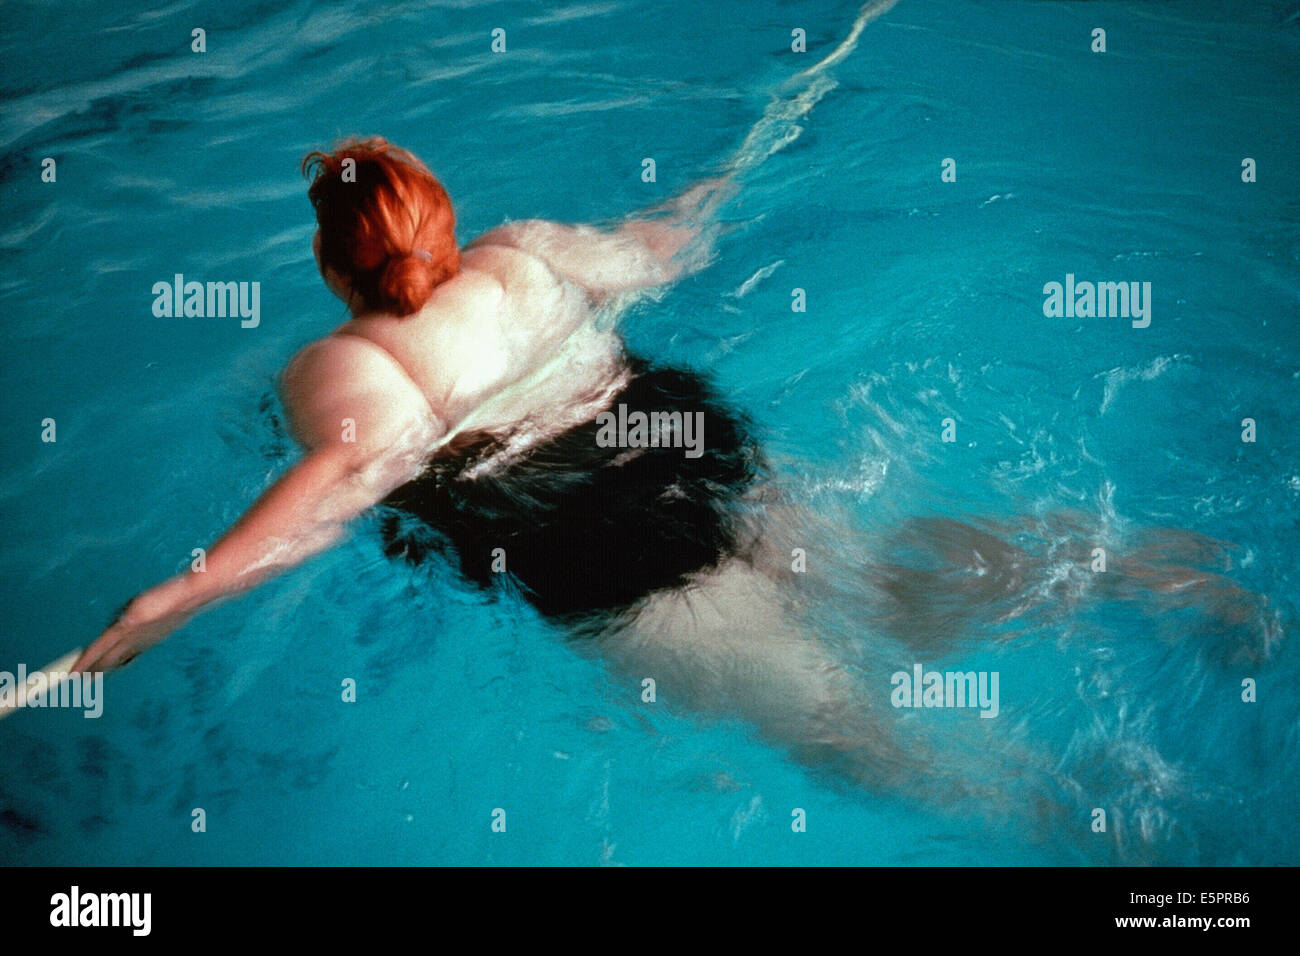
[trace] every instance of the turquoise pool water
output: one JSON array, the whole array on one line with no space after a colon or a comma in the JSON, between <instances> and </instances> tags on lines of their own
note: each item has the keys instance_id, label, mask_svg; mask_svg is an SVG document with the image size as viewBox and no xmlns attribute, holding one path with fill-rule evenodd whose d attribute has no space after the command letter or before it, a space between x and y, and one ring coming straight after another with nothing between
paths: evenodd
<instances>
[{"instance_id":1,"label":"turquoise pool water","mask_svg":"<svg viewBox=\"0 0 1300 956\"><path fill-rule=\"evenodd\" d=\"M1294 3L902 3L867 28L791 141L750 171L711 268L624 317L637 350L709 371L758 422L789 492L817 507L847 507L878 532L925 514L1035 519L1069 510L1094 529L1182 528L1235 545L1227 578L1253 597L1236 623L1187 607L1065 601L1083 586L1066 579L1026 629L971 629L941 665L1001 671L1002 722L1052 757L1080 792L1074 828L1043 836L1015 804L1000 824L839 785L795 764L739 723L647 706L523 606L383 559L374 527L242 600L220 606L107 682L104 716L32 710L0 723L0 861L62 864L1297 863L1300 667L1294 642L1300 465L1293 412L1300 404L1299 22ZM295 349L343 319L313 268L301 154L350 133L381 134L419 153L449 187L465 241L509 216L583 221L622 214L664 199L731 156L786 79L831 51L853 24L856 3L207 3L182 1L148 13L124 5L7 3L0 49L4 368L0 668L35 667L93 638L123 600L188 563L191 548L209 544L293 457L272 392L275 375ZM179 272L189 279L260 282L260 322L153 316L151 287ZM1149 328L1118 318L1046 318L1042 287L1065 278L1151 283ZM1125 823L1122 837L1091 834L1086 809L1100 804ZM845 609L840 638L870 637L871 621ZM357 703L339 701L343 677L358 681ZM806 30L808 53L791 52L791 29ZM807 811L808 832L791 833L793 807ZM1092 28L1107 30L1107 52L1090 51ZM57 182L40 181L42 158L57 160ZM190 52L192 29L206 29L206 54ZM1257 703L1242 703L1242 679L1257 681ZM496 807L508 811L507 833L490 830ZM1242 182L1243 158L1257 161L1258 182ZM192 809L206 810L206 833L191 832ZM643 158L656 159L657 182L641 180ZM806 290L807 311L791 311L792 289ZM1242 442L1242 419L1257 422L1257 442ZM489 50L496 27L506 30L506 53ZM44 419L56 420L57 442L40 441ZM956 442L940 442L943 419L956 422Z\"/></svg>"}]
</instances>

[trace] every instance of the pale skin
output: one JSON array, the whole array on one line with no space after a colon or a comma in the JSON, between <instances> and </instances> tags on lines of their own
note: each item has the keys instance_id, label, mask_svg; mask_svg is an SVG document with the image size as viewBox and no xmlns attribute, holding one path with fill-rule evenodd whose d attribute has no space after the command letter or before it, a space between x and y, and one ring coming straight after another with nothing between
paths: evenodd
<instances>
[{"instance_id":1,"label":"pale skin","mask_svg":"<svg viewBox=\"0 0 1300 956\"><path fill-rule=\"evenodd\" d=\"M535 220L505 224L466 245L459 275L441 285L421 312L407 317L361 312L293 357L283 376L284 402L304 455L208 550L205 571L182 573L140 594L78 660L73 670L110 671L162 640L214 602L242 593L336 543L351 521L421 471L429 457L458 432L503 429L526 420L557 431L602 409L626 375L617 334L592 324L593 313L621 297L664 285L702 266L701 226L733 185L713 179L657 210L659 218L635 218L607 230ZM1053 760L999 737L979 719L942 747L916 724L901 724L886 703L889 669L980 629L967 624L986 611L1005 622L1033 609L1020 599L1050 562L1008 544L1015 528L978 529L958 521L918 521L897 531L901 555L923 547L943 558L938 570L891 563L877 542L856 541L846 522L783 503L767 509L762 539L752 553L700 574L688 589L654 594L630 621L603 634L599 654L632 687L654 674L663 699L701 711L742 715L805 764L832 768L856 782L952 805L972 802L981 814L998 814L1012 801L1030 809L1046 831L1060 832ZM1119 597L1146 601L1203 599L1225 625L1241 619L1257 605L1225 578L1186 567L1207 543L1166 532L1129 555L1123 578L1114 583ZM852 669L800 617L799 602L816 607L839 607L870 624L873 659L858 659ZM822 568L791 587L790 546L804 547ZM351 306L347 282L327 269L325 283Z\"/></svg>"},{"instance_id":2,"label":"pale skin","mask_svg":"<svg viewBox=\"0 0 1300 956\"><path fill-rule=\"evenodd\" d=\"M282 375L284 403L304 455L207 551L205 571L185 571L140 594L82 656L73 670L109 671L154 645L216 601L244 592L337 542L350 521L419 474L431 453L460 429L501 430L525 419L556 431L592 416L605 406L627 376L617 332L592 325L594 312L616 299L667 284L706 264L709 214L735 189L728 179L713 179L650 211L656 218L633 218L610 230L533 220L505 224L464 247L459 274L438 287L424 309L411 317L357 312L331 334L303 348ZM611 632L602 644L609 666L638 676L651 667L675 698L703 710L739 711L809 761L853 749L861 741L833 728L852 694L837 667L784 617L781 597L767 571L734 559L700 578L689 594L666 594L645 604L638 625ZM351 307L353 298L343 277L324 269L325 284ZM725 687L714 680L720 672L732 675Z\"/></svg>"},{"instance_id":3,"label":"pale skin","mask_svg":"<svg viewBox=\"0 0 1300 956\"><path fill-rule=\"evenodd\" d=\"M616 332L592 329L592 312L612 298L673 282L687 269L678 255L700 236L700 225L733 188L727 179L713 179L610 230L535 220L507 223L480 236L463 248L460 273L438 286L429 302L416 314L404 317L356 310L345 324L299 351L282 376L283 403L304 453L207 551L204 571L187 570L137 595L73 665L73 671L107 671L119 667L181 627L211 604L247 591L338 542L351 521L418 474L439 444L461 429L493 430L527 417L561 429L596 408L623 375ZM347 282L327 269L325 283L351 307L354 303Z\"/></svg>"}]
</instances>

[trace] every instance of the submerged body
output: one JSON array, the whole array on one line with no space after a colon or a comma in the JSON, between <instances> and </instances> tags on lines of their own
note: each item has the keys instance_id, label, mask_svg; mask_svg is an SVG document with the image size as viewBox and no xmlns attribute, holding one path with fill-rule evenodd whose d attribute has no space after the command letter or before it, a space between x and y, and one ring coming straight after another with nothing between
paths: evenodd
<instances>
[{"instance_id":1,"label":"submerged body","mask_svg":"<svg viewBox=\"0 0 1300 956\"><path fill-rule=\"evenodd\" d=\"M418 560L437 548L449 553L467 578L484 586L509 579L543 615L597 641L582 643L627 681L631 701L647 676L667 706L741 717L802 762L865 786L996 816L1019 804L1047 833L1082 796L1052 758L978 720L974 724L918 723L890 705L891 673L958 645L980 615L1005 626L1055 598L1056 563L1033 547L1042 522L977 528L948 518L915 520L867 540L844 518L799 507L776 492L746 421L693 372L660 368L627 353L613 321L629 301L706 266L710 257L711 213L731 190L724 180L707 182L658 209L607 230L535 220L504 224L459 249L449 217L410 215L397 195L387 216L413 231L376 252L354 235L375 232L318 208L317 260L327 285L349 304L353 318L298 352L283 373L283 399L304 454L208 551L204 571L190 570L140 594L77 661L73 671L112 670L156 643L214 601L240 593L335 543L352 519L380 505L392 509L382 526L388 554ZM1258 603L1224 577L1185 565L1218 555L1217 546L1162 533L1107 593L1153 614L1197 600L1227 626L1245 619ZM656 448L606 447L596 417L618 405L703 418L703 454L662 443ZM344 206L357 200L332 170L316 179ZM1094 530L1057 515L1077 540L1091 547ZM816 574L799 573L795 551L816 563ZM832 644L832 636L856 629L863 639ZM380 144L354 147L372 159L384 153ZM385 296L410 308L384 308Z\"/></svg>"},{"instance_id":2,"label":"submerged body","mask_svg":"<svg viewBox=\"0 0 1300 956\"><path fill-rule=\"evenodd\" d=\"M398 513L385 516L382 526L387 552L417 562L434 550L446 551L467 579L486 587L507 579L542 613L573 628L600 629L611 616L622 616L657 591L680 588L748 546L749 493L762 472L762 455L742 417L725 405L702 377L684 370L657 367L629 355L618 377L631 379L611 399L616 406L554 434L528 425L493 433L462 435L431 458L426 470L383 500ZM640 421L637 429L617 435L614 420ZM687 432L703 440L684 444Z\"/></svg>"},{"instance_id":3,"label":"submerged body","mask_svg":"<svg viewBox=\"0 0 1300 956\"><path fill-rule=\"evenodd\" d=\"M349 520L383 503L412 514L452 544L467 578L489 584L495 549L538 610L600 640L595 646L607 663L633 679L655 676L665 698L702 711L739 714L809 759L858 749L879 750L852 711L853 689L817 643L790 621L779 580L789 569L748 511L767 506L762 459L744 421L695 373L659 368L626 353L612 320L631 300L701 268L710 260L711 213L733 190L728 180L712 180L610 230L533 220L505 224L455 251L456 266L413 312L357 307L359 281L335 270L323 219L315 250L325 283L351 306L353 318L297 353L282 375L282 395L303 456L208 552L206 572L182 574L138 596L78 662L77 670L117 667L170 633L212 601L244 591L339 540ZM596 440L595 417L622 400L641 410L703 415L704 453L687 455L683 447L605 448ZM387 526L389 552L418 558L428 551L408 528Z\"/></svg>"},{"instance_id":4,"label":"submerged body","mask_svg":"<svg viewBox=\"0 0 1300 956\"><path fill-rule=\"evenodd\" d=\"M448 545L465 576L483 585L507 576L541 612L568 622L628 611L654 591L683 585L693 573L715 567L740 548L740 500L757 478L761 457L743 421L695 373L658 367L625 352L621 338L601 315L637 291L662 284L681 267L674 257L689 231L644 221L615 234L533 220L493 230L464 249L458 274L439 286L423 309L410 316L368 315L355 318L299 353L284 374L286 406L304 444L329 444L342 424L339 409L360 407L355 394L383 395L372 407L368 428L385 438L371 486L382 503L423 521L423 530L391 516L384 524L387 551L420 561L433 547L428 530ZM624 416L630 407L660 423L647 443L610 441L597 420L616 405ZM708 435L688 453L681 448L683 418Z\"/></svg>"},{"instance_id":5,"label":"submerged body","mask_svg":"<svg viewBox=\"0 0 1300 956\"><path fill-rule=\"evenodd\" d=\"M452 219L440 187L417 160L379 140L346 143L331 159L355 154L368 164L369 192L342 185L335 171L318 174L312 193L320 225L313 247L326 284L350 306L353 318L296 354L281 377L285 406L304 455L208 551L205 569L192 569L138 595L77 662L77 670L112 669L164 638L214 601L240 593L338 541L349 521L380 503L406 510L453 539L468 577L484 581L482 562L464 562L475 545L511 547L516 569L534 568L524 592L547 614L625 611L655 590L682 585L690 574L718 566L738 548L739 525L728 516L756 478L759 456L743 424L700 378L630 358L606 313L615 314L632 299L705 265L709 254L705 221L730 188L726 181L709 181L647 214L608 230L533 220L506 224L459 249L450 244ZM643 409L710 418L711 448L675 459L664 450L604 448L591 429L597 415L621 399ZM386 236L378 259L359 237L340 244L339 235L372 234L396 220L420 224L401 253ZM645 521L658 511L639 544L622 547L622 561L593 568L628 518ZM590 585L612 582L605 590L562 583L564 562L585 561ZM413 300L402 288L385 300L395 278L419 286L425 268L436 280ZM391 530L388 550L416 557L413 539ZM387 300L414 307L385 309ZM404 175L427 195L414 194Z\"/></svg>"}]
</instances>

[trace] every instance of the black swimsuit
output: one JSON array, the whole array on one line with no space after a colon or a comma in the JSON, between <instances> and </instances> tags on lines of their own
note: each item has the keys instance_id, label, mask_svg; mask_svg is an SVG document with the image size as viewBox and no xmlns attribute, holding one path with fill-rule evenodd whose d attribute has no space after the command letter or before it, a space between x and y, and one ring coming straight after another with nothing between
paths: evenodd
<instances>
[{"instance_id":1,"label":"black swimsuit","mask_svg":"<svg viewBox=\"0 0 1300 956\"><path fill-rule=\"evenodd\" d=\"M601 447L597 420L578 425L538 444L508 466L469 476L470 468L501 449L500 440L489 437L469 441L454 457L433 457L424 474L394 491L383 503L403 514L388 514L382 525L386 553L417 563L435 552L453 551L464 577L486 588L506 575L541 613L561 620L626 611L654 590L681 587L694 572L711 568L743 547L744 496L765 466L744 418L727 407L703 378L689 371L655 367L643 360L631 358L632 381L613 399L611 412L625 404L627 411L703 413L703 455L691 457L667 434L659 447Z\"/></svg>"}]
</instances>

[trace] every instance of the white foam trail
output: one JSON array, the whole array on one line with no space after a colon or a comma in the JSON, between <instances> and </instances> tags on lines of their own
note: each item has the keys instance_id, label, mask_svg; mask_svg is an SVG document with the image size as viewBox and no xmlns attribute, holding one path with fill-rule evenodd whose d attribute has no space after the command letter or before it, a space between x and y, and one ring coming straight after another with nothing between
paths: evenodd
<instances>
[{"instance_id":1,"label":"white foam trail","mask_svg":"<svg viewBox=\"0 0 1300 956\"><path fill-rule=\"evenodd\" d=\"M814 66L797 74L796 78L816 74L846 58L856 46L859 37L866 24L887 12L896 4L898 0L868 0L861 8L850 32L834 51Z\"/></svg>"},{"instance_id":2,"label":"white foam trail","mask_svg":"<svg viewBox=\"0 0 1300 956\"><path fill-rule=\"evenodd\" d=\"M898 0L870 0L861 7L850 31L834 50L815 65L804 70L787 80L725 167L727 173L737 175L752 171L768 158L798 138L802 131L799 121L838 83L827 71L848 56L856 48L860 35L867 24L890 10Z\"/></svg>"}]
</instances>

